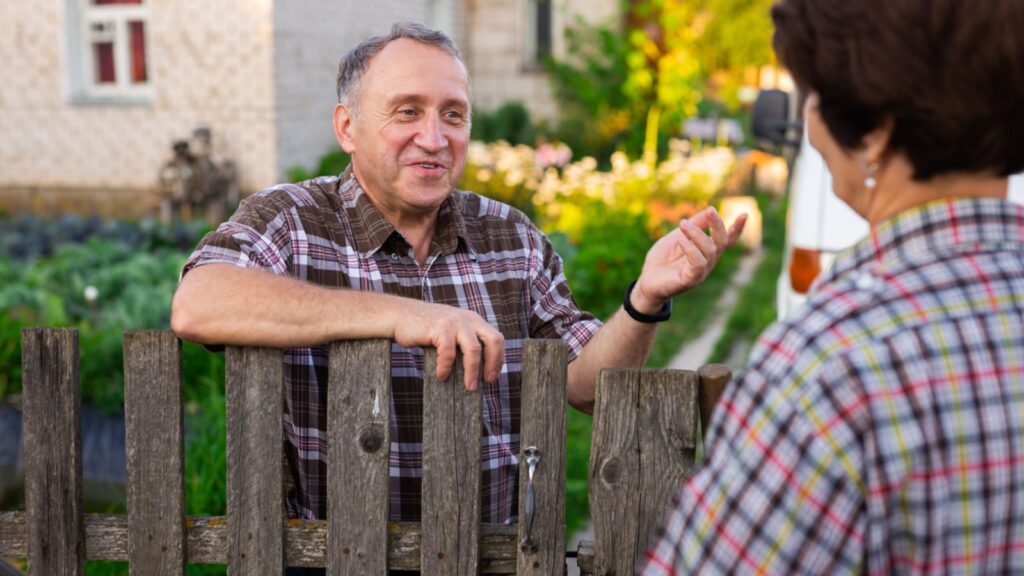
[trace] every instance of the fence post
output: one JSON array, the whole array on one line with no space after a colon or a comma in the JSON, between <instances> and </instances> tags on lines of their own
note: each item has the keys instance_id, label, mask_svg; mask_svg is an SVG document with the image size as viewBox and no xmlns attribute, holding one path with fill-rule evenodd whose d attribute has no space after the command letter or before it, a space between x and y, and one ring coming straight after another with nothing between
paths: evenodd
<instances>
[{"instance_id":1,"label":"fence post","mask_svg":"<svg viewBox=\"0 0 1024 576\"><path fill-rule=\"evenodd\" d=\"M327 576L387 575L387 531L389 480L391 384L390 356L391 344L386 340L333 342L330 353L327 418L328 447L329 451L327 476L328 519Z\"/></svg>"},{"instance_id":2,"label":"fence post","mask_svg":"<svg viewBox=\"0 0 1024 576\"><path fill-rule=\"evenodd\" d=\"M282 351L277 349L227 347L226 359L228 566L230 574L282 574L284 567L284 540L285 520L282 458L283 434L283 368Z\"/></svg>"},{"instance_id":3,"label":"fence post","mask_svg":"<svg viewBox=\"0 0 1024 576\"><path fill-rule=\"evenodd\" d=\"M674 491L693 465L696 442L695 429L697 415L696 402L697 375L693 372L668 370L605 369L599 377L590 467L590 508L595 531L593 574L632 574L637 557L646 549L653 531Z\"/></svg>"},{"instance_id":4,"label":"fence post","mask_svg":"<svg viewBox=\"0 0 1024 576\"><path fill-rule=\"evenodd\" d=\"M731 369L727 366L720 364L708 364L698 369L699 381L698 397L700 407L701 429L705 447L707 447L707 433L710 426L715 407L725 388L731 380L732 376Z\"/></svg>"},{"instance_id":5,"label":"fence post","mask_svg":"<svg viewBox=\"0 0 1024 576\"><path fill-rule=\"evenodd\" d=\"M519 547L517 555L517 574L543 576L559 574L564 570L566 446L567 362L567 346L562 340L526 340L523 347L519 490ZM540 450L540 459L534 470L534 515L530 538L533 546L523 546L528 527L528 518L526 510L529 473L524 451L532 445Z\"/></svg>"},{"instance_id":6,"label":"fence post","mask_svg":"<svg viewBox=\"0 0 1024 576\"><path fill-rule=\"evenodd\" d=\"M636 516L639 505L639 472L640 460L637 448L637 400L639 396L639 371L632 369L605 369L600 372L596 395L589 474L589 505L595 532L595 555L594 574L630 574L633 567L628 554L620 554L619 551L633 551L637 533Z\"/></svg>"},{"instance_id":7,"label":"fence post","mask_svg":"<svg viewBox=\"0 0 1024 576\"><path fill-rule=\"evenodd\" d=\"M640 498L638 514L638 526L631 565L646 550L672 496L692 470L695 458L697 411L697 374L691 371L665 370L642 370L641 375L639 405L638 446L640 454Z\"/></svg>"},{"instance_id":8,"label":"fence post","mask_svg":"<svg viewBox=\"0 0 1024 576\"><path fill-rule=\"evenodd\" d=\"M425 574L469 576L478 574L479 556L481 456L481 391L466 392L463 386L462 353L456 354L455 369L446 381L438 381L436 377L437 351L427 347L424 351L422 498L422 518L421 571Z\"/></svg>"},{"instance_id":9,"label":"fence post","mask_svg":"<svg viewBox=\"0 0 1024 576\"><path fill-rule=\"evenodd\" d=\"M184 574L187 560L185 529L184 456L181 343L172 332L165 331L128 331L123 336L124 355L128 524L130 570L137 574Z\"/></svg>"},{"instance_id":10,"label":"fence post","mask_svg":"<svg viewBox=\"0 0 1024 576\"><path fill-rule=\"evenodd\" d=\"M23 399L26 511L28 518L28 556L31 573L48 576L78 576L83 574L86 555L82 505L82 448L81 444L78 334L76 329L33 328L22 331Z\"/></svg>"}]
</instances>

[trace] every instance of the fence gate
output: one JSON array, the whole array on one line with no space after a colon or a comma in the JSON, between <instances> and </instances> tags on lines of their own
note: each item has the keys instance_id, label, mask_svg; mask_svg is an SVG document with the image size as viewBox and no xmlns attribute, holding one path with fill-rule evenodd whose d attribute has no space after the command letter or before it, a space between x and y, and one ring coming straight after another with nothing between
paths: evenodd
<instances>
[{"instance_id":1,"label":"fence gate","mask_svg":"<svg viewBox=\"0 0 1024 576\"><path fill-rule=\"evenodd\" d=\"M133 574L184 574L186 564L227 564L229 574L281 574L285 566L325 567L328 575L386 575L389 570L419 570L432 575L509 574L549 576L564 572L567 348L558 340L526 340L523 353L519 525L480 524L480 464L481 394L463 391L461 358L447 381L435 381L436 351L425 348L422 522L388 522L388 475L390 440L390 342L381 340L335 342L330 346L328 394L328 521L288 520L285 514L282 457L284 392L280 349L228 348L226 352L227 444L227 517L185 517L181 342L169 331L131 331L124 335L125 407L128 478L126 515L83 513L78 337L75 329L38 328L22 331L26 511L0 511L0 557L27 558L32 575L82 576L86 559L128 561ZM629 574L673 490L693 466L698 414L705 420L729 373L720 367L706 367L700 373L664 370L605 370L600 377L590 469L590 500L597 541L580 546L579 565L586 574Z\"/></svg>"}]
</instances>

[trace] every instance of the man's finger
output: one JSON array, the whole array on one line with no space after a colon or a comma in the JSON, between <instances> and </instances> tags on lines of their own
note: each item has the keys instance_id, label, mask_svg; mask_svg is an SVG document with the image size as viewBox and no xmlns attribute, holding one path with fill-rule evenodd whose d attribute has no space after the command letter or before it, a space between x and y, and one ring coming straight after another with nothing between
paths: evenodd
<instances>
[{"instance_id":1,"label":"man's finger","mask_svg":"<svg viewBox=\"0 0 1024 576\"><path fill-rule=\"evenodd\" d=\"M686 238L690 239L708 262L715 262L717 258L718 249L713 241L702 229L698 227L691 221L684 221L681 226L681 229Z\"/></svg>"},{"instance_id":2,"label":"man's finger","mask_svg":"<svg viewBox=\"0 0 1024 576\"><path fill-rule=\"evenodd\" d=\"M728 235L728 242L727 246L730 247L734 245L738 240L743 230L748 218L747 213L741 213L731 226Z\"/></svg>"},{"instance_id":3,"label":"man's finger","mask_svg":"<svg viewBox=\"0 0 1024 576\"><path fill-rule=\"evenodd\" d=\"M485 333L480 334L479 337L483 344L484 362L484 377L487 382L495 382L499 377L504 360L504 337L496 330L492 329Z\"/></svg>"},{"instance_id":4,"label":"man's finger","mask_svg":"<svg viewBox=\"0 0 1024 576\"><path fill-rule=\"evenodd\" d=\"M708 206L690 217L684 220L692 223L700 229L704 229L708 227L709 219L711 215L714 211L713 207Z\"/></svg>"},{"instance_id":5,"label":"man's finger","mask_svg":"<svg viewBox=\"0 0 1024 576\"><path fill-rule=\"evenodd\" d=\"M698 272L698 276L700 276L701 272L707 264L707 259L692 241L688 239L688 236L684 235L684 237L680 239L680 244L686 257L692 268Z\"/></svg>"},{"instance_id":6,"label":"man's finger","mask_svg":"<svg viewBox=\"0 0 1024 576\"><path fill-rule=\"evenodd\" d=\"M456 350L453 342L448 337L445 340L435 346L437 354L437 359L436 376L439 381L444 381L450 376L454 363L456 355Z\"/></svg>"},{"instance_id":7,"label":"man's finger","mask_svg":"<svg viewBox=\"0 0 1024 576\"><path fill-rule=\"evenodd\" d=\"M459 339L459 347L462 351L464 372L464 386L467 391L471 392L476 390L477 385L479 378L481 364L480 360L481 352L481 345L475 333L468 332L460 332Z\"/></svg>"},{"instance_id":8,"label":"man's finger","mask_svg":"<svg viewBox=\"0 0 1024 576\"><path fill-rule=\"evenodd\" d=\"M709 228L710 234L719 252L723 251L728 245L729 236L727 232L723 221L719 214L715 211L709 219Z\"/></svg>"}]
</instances>

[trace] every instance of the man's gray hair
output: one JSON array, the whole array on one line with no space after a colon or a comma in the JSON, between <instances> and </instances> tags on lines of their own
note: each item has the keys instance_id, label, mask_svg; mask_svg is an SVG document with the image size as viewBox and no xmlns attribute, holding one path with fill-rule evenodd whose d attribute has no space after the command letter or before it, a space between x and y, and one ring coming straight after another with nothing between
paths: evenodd
<instances>
[{"instance_id":1,"label":"man's gray hair","mask_svg":"<svg viewBox=\"0 0 1024 576\"><path fill-rule=\"evenodd\" d=\"M422 24L407 22L394 24L389 34L372 37L359 44L345 55L340 61L337 79L337 89L338 101L355 113L355 97L358 93L361 81L371 59L386 47L392 41L404 38L439 48L452 56L465 67L465 64L458 49L452 40L442 32L428 28Z\"/></svg>"}]
</instances>

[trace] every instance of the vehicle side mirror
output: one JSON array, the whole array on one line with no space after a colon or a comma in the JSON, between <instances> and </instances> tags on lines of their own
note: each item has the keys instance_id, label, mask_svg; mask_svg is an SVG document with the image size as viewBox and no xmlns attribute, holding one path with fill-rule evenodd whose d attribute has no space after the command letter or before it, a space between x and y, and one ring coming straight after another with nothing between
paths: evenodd
<instances>
[{"instance_id":1,"label":"vehicle side mirror","mask_svg":"<svg viewBox=\"0 0 1024 576\"><path fill-rule=\"evenodd\" d=\"M751 130L756 139L769 142L777 146L799 146L803 125L801 120L790 119L790 95L786 92L777 89L761 90L754 103L751 115Z\"/></svg>"}]
</instances>

